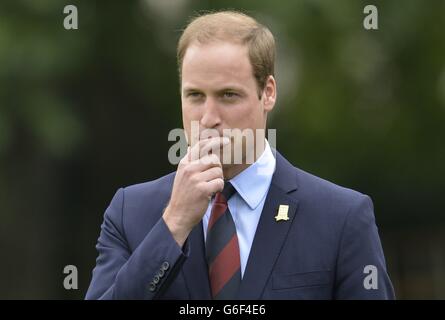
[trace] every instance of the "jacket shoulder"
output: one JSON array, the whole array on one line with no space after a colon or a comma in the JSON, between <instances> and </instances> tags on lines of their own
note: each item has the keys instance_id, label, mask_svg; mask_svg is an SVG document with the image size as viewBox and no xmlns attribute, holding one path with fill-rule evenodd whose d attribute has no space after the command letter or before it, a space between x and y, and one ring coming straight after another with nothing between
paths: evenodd
<instances>
[{"instance_id":1,"label":"jacket shoulder","mask_svg":"<svg viewBox=\"0 0 445 320\"><path fill-rule=\"evenodd\" d=\"M310 192L314 195L312 196L323 199L327 198L338 201L342 202L346 201L349 202L367 197L367 195L355 190L337 184L295 167L297 174L297 178L302 192Z\"/></svg>"},{"instance_id":2,"label":"jacket shoulder","mask_svg":"<svg viewBox=\"0 0 445 320\"><path fill-rule=\"evenodd\" d=\"M347 220L365 219L370 221L374 221L373 204L371 198L367 195L360 192L337 184L295 167L298 183L298 189L295 195L302 206L306 209L305 214L307 218L322 222L331 227L338 228L342 228Z\"/></svg>"}]
</instances>

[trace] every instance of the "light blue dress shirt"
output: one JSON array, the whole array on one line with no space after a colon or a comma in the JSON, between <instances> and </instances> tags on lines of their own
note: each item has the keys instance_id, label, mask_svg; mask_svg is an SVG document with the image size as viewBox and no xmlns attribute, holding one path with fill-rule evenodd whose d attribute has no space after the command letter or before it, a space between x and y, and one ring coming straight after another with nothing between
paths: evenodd
<instances>
[{"instance_id":1,"label":"light blue dress shirt","mask_svg":"<svg viewBox=\"0 0 445 320\"><path fill-rule=\"evenodd\" d=\"M266 139L265 144L265 148L261 156L251 165L236 176L229 180L237 191L228 201L228 205L236 227L240 251L241 275L243 277L246 266L256 230L260 218L275 169L276 161L269 144ZM204 239L206 238L208 222L210 217L213 201L212 199L203 218Z\"/></svg>"}]
</instances>

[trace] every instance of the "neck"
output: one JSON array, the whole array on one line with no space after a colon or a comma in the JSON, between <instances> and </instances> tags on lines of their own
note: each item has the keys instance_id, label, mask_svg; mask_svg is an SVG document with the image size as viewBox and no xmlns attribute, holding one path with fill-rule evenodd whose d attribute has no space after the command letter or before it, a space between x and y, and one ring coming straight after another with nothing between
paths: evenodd
<instances>
[{"instance_id":1,"label":"neck","mask_svg":"<svg viewBox=\"0 0 445 320\"><path fill-rule=\"evenodd\" d=\"M239 164L237 164L223 165L222 169L223 167L224 180L229 180L236 176L243 171L253 164L253 163L248 164L247 162L246 164L246 157L243 158L243 163ZM265 149L265 145L263 144L258 144L257 143L256 148L260 148L261 151L257 152L254 153L254 161L255 163L258 159L263 153Z\"/></svg>"},{"instance_id":2,"label":"neck","mask_svg":"<svg viewBox=\"0 0 445 320\"><path fill-rule=\"evenodd\" d=\"M229 180L236 176L250 166L252 164L246 164L242 163L244 164L239 164L233 165L223 166L223 170L224 178L225 180Z\"/></svg>"}]
</instances>

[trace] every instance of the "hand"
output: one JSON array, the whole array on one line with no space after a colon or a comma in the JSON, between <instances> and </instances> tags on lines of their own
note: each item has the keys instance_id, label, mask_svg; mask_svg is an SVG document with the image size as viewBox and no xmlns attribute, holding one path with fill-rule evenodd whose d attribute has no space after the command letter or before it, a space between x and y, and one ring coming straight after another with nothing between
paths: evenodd
<instances>
[{"instance_id":1,"label":"hand","mask_svg":"<svg viewBox=\"0 0 445 320\"><path fill-rule=\"evenodd\" d=\"M209 154L209 150L214 150L219 149L224 145L230 143L229 139L225 137L216 137L208 139L201 140L192 147L188 149L186 156L181 160L178 166L169 203L163 214L163 218L174 238L181 248L193 227L200 222L207 209L210 200L213 194L223 190L224 184L224 179L222 167L219 157L215 153Z\"/></svg>"}]
</instances>

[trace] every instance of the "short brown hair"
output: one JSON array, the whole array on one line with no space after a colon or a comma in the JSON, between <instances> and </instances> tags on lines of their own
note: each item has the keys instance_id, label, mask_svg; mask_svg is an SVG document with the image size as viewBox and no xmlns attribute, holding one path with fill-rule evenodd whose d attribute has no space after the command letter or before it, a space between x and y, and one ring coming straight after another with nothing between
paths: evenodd
<instances>
[{"instance_id":1,"label":"short brown hair","mask_svg":"<svg viewBox=\"0 0 445 320\"><path fill-rule=\"evenodd\" d=\"M218 12L209 12L193 17L184 30L178 42L177 51L177 58L179 78L181 83L182 62L187 49L193 41L197 41L202 44L217 40L228 41L244 44L248 46L248 50L249 58L258 87L259 97L265 86L269 75L274 76L275 50L275 41L273 36L269 29L259 23L253 18L243 13L235 11L220 11Z\"/></svg>"}]
</instances>

